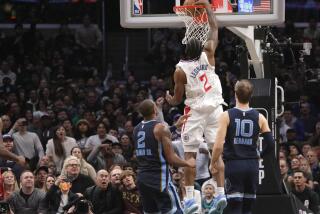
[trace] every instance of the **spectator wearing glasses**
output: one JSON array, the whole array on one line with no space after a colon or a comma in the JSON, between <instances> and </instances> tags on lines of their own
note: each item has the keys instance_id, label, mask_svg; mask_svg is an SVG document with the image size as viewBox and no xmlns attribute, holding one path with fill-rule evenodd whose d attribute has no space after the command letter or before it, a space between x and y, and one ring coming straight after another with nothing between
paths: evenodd
<instances>
[{"instance_id":1,"label":"spectator wearing glasses","mask_svg":"<svg viewBox=\"0 0 320 214\"><path fill-rule=\"evenodd\" d=\"M85 190L89 187L94 185L94 183L92 179L88 176L84 175L80 173L80 161L77 157L71 156L69 156L64 162L66 170L65 175L71 182L72 184L71 191L75 193L79 193L84 194Z\"/></svg>"},{"instance_id":2,"label":"spectator wearing glasses","mask_svg":"<svg viewBox=\"0 0 320 214\"><path fill-rule=\"evenodd\" d=\"M93 180L96 178L96 172L94 168L88 163L86 161L83 157L82 151L81 151L80 147L76 146L77 147L72 148L71 153L72 156L77 157L80 161L80 173L88 176ZM65 174L65 166L62 170L62 174Z\"/></svg>"}]
</instances>

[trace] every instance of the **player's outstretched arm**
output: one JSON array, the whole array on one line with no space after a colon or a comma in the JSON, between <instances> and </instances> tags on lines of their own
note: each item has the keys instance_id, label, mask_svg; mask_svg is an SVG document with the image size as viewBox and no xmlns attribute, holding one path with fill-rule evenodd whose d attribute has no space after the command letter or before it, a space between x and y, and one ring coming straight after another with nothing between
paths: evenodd
<instances>
[{"instance_id":1,"label":"player's outstretched arm","mask_svg":"<svg viewBox=\"0 0 320 214\"><path fill-rule=\"evenodd\" d=\"M223 151L223 148L228 127L230 119L229 118L228 112L223 112L219 118L218 125L219 129L218 127L216 138L212 151L212 155L211 164L212 166L217 162Z\"/></svg>"},{"instance_id":2,"label":"player's outstretched arm","mask_svg":"<svg viewBox=\"0 0 320 214\"><path fill-rule=\"evenodd\" d=\"M206 53L208 57L209 62L213 67L215 64L214 57L216 46L217 48L218 40L218 25L216 17L213 11L212 12L211 4L207 1L209 0L200 0L195 3L198 5L204 5L207 13L209 26L210 26L210 32L209 30L207 41L204 46L204 50Z\"/></svg>"},{"instance_id":3,"label":"player's outstretched arm","mask_svg":"<svg viewBox=\"0 0 320 214\"><path fill-rule=\"evenodd\" d=\"M183 99L183 97L185 90L185 84L187 84L187 81L186 76L184 72L181 68L177 67L175 72L174 73L174 84L175 82L174 91L174 96L171 96L167 91L166 98L167 102L171 105L177 105L181 103Z\"/></svg>"},{"instance_id":4,"label":"player's outstretched arm","mask_svg":"<svg viewBox=\"0 0 320 214\"><path fill-rule=\"evenodd\" d=\"M195 161L193 160L186 161L178 157L176 153L174 151L172 146L171 135L170 131L169 130L166 126L162 124L157 124L154 130L154 132L155 136L162 145L164 150L165 157L169 164L178 167L190 167L194 168L195 166Z\"/></svg>"}]
</instances>

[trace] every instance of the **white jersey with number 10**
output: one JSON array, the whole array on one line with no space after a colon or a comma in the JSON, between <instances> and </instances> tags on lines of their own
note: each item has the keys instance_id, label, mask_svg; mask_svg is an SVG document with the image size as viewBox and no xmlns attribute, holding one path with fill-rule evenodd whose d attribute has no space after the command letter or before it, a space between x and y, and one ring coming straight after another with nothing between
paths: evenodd
<instances>
[{"instance_id":1,"label":"white jersey with number 10","mask_svg":"<svg viewBox=\"0 0 320 214\"><path fill-rule=\"evenodd\" d=\"M216 107L224 102L222 95L222 89L220 81L218 76L215 72L215 67L210 65L205 52L202 53L199 60L193 61L188 61L182 60L176 65L179 67L185 72L187 79L187 83L185 86L185 90L186 96L185 105L195 110L204 110L202 111L210 110Z\"/></svg>"}]
</instances>

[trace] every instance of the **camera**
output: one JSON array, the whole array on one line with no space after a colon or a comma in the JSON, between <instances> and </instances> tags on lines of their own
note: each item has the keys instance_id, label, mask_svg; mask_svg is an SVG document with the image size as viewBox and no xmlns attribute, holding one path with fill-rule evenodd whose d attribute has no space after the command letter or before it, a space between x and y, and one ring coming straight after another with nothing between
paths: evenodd
<instances>
[{"instance_id":1,"label":"camera","mask_svg":"<svg viewBox=\"0 0 320 214\"><path fill-rule=\"evenodd\" d=\"M86 200L84 197L80 197L78 198L66 205L63 209L63 210L68 211L73 205L75 208L72 212L68 212L68 213L77 214L85 214L89 213L90 209L92 209L92 205L90 201Z\"/></svg>"},{"instance_id":2,"label":"camera","mask_svg":"<svg viewBox=\"0 0 320 214\"><path fill-rule=\"evenodd\" d=\"M10 210L9 205L7 202L0 202L0 214L5 214L9 213Z\"/></svg>"}]
</instances>

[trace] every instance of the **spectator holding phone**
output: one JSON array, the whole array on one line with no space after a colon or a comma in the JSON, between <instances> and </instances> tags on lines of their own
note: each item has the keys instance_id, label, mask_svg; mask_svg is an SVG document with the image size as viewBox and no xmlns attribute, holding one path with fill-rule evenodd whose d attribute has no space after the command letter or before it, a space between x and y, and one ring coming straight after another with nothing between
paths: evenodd
<instances>
[{"instance_id":1,"label":"spectator holding phone","mask_svg":"<svg viewBox=\"0 0 320 214\"><path fill-rule=\"evenodd\" d=\"M49 190L46 194L45 201L45 206L48 214L60 214L64 213L64 207L68 204L77 199L79 196L71 191L70 192L71 185L72 187L71 181L64 176L59 176L55 182L55 184L51 186Z\"/></svg>"},{"instance_id":2,"label":"spectator holding phone","mask_svg":"<svg viewBox=\"0 0 320 214\"><path fill-rule=\"evenodd\" d=\"M25 158L22 156L18 156L11 152L3 146L3 141L2 134L0 134L0 157L4 159L14 161L19 165L24 167L26 163ZM0 133L2 133L3 125L3 123L1 119L0 120Z\"/></svg>"}]
</instances>

